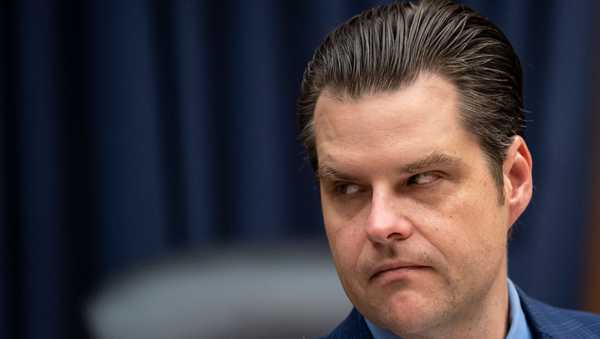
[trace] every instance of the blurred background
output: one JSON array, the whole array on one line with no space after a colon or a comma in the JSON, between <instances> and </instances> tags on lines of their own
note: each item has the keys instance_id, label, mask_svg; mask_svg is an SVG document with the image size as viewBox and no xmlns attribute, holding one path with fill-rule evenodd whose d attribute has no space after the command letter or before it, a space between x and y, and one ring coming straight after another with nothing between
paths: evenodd
<instances>
[{"instance_id":1,"label":"blurred background","mask_svg":"<svg viewBox=\"0 0 600 339\"><path fill-rule=\"evenodd\" d=\"M0 339L135 338L308 337L326 334L349 310L331 264L323 232L317 189L296 136L295 101L304 66L325 34L353 14L384 1L351 0L239 1L5 0L0 7ZM501 26L522 59L525 79L525 100L529 124L526 136L534 156L534 200L516 227L510 247L510 277L528 293L554 305L600 311L600 188L599 55L600 29L597 24L600 5L596 0L561 1L557 0L464 1Z\"/></svg>"}]
</instances>

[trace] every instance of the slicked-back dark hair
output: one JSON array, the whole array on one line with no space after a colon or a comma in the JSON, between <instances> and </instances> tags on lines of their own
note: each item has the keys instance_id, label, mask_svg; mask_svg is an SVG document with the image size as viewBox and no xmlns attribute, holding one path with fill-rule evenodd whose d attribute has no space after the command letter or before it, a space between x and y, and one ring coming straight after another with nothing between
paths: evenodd
<instances>
[{"instance_id":1,"label":"slicked-back dark hair","mask_svg":"<svg viewBox=\"0 0 600 339\"><path fill-rule=\"evenodd\" d=\"M461 121L466 129L477 136L481 147L489 161L492 174L500 189L503 184L502 165L508 148L515 135L521 135L524 125L522 94L522 73L519 60L507 38L495 25L470 8L445 0L424 0L414 3L395 3L373 8L353 17L329 34L315 52L305 71L298 101L298 116L301 140L304 144L314 171L318 168L314 127L314 111L317 100L325 89L337 95L354 99L367 95L396 90L412 84L422 72L430 72L448 80L459 90Z\"/></svg>"}]
</instances>

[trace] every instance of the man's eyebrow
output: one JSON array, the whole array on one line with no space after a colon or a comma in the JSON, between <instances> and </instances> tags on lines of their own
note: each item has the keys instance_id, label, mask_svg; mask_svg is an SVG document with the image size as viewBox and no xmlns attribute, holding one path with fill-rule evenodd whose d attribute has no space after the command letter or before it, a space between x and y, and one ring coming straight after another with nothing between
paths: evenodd
<instances>
[{"instance_id":1,"label":"man's eyebrow","mask_svg":"<svg viewBox=\"0 0 600 339\"><path fill-rule=\"evenodd\" d=\"M334 168L329 166L325 164L321 164L318 168L316 174L316 179L319 180L325 179L332 180L349 180L350 178L351 177L340 172Z\"/></svg>"},{"instance_id":2,"label":"man's eyebrow","mask_svg":"<svg viewBox=\"0 0 600 339\"><path fill-rule=\"evenodd\" d=\"M425 169L437 166L446 166L444 167L460 165L463 161L459 158L445 153L433 152L426 156L413 162L400 167L400 172L405 173L413 174ZM326 164L320 164L315 174L317 180L321 180L325 179L330 180L352 180L352 176L345 174Z\"/></svg>"},{"instance_id":3,"label":"man's eyebrow","mask_svg":"<svg viewBox=\"0 0 600 339\"><path fill-rule=\"evenodd\" d=\"M401 167L401 172L416 173L424 169L436 166L451 166L460 164L462 162L460 158L443 153L433 152L425 157L414 162Z\"/></svg>"}]
</instances>

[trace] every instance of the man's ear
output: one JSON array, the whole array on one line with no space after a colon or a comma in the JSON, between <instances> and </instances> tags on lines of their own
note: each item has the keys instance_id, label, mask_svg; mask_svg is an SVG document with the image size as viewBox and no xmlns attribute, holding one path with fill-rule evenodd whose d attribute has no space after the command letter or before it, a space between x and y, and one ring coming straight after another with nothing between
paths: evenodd
<instances>
[{"instance_id":1,"label":"man's ear","mask_svg":"<svg viewBox=\"0 0 600 339\"><path fill-rule=\"evenodd\" d=\"M503 166L505 200L509 207L509 219L511 227L526 208L531 200L533 188L532 173L532 157L525 141L521 136L515 136L511 145L507 151Z\"/></svg>"}]
</instances>

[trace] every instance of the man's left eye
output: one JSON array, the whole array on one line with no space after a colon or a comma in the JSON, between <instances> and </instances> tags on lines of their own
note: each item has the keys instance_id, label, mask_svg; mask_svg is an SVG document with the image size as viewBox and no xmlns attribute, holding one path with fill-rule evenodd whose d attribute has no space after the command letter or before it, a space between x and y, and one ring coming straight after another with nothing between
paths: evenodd
<instances>
[{"instance_id":1,"label":"man's left eye","mask_svg":"<svg viewBox=\"0 0 600 339\"><path fill-rule=\"evenodd\" d=\"M426 173L422 173L414 175L409 178L408 183L410 185L426 185L434 182L440 178L438 174L437 176L435 173L428 172Z\"/></svg>"}]
</instances>

